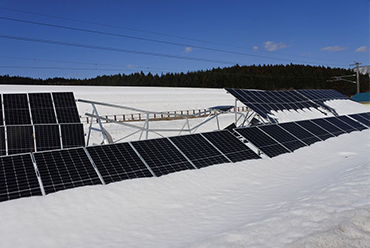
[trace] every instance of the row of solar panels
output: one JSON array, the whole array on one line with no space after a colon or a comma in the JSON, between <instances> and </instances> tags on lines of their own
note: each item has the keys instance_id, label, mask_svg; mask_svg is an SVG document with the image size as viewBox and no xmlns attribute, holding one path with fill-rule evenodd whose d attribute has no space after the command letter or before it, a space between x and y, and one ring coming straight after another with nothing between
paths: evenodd
<instances>
[{"instance_id":1,"label":"row of solar panels","mask_svg":"<svg viewBox=\"0 0 370 248\"><path fill-rule=\"evenodd\" d=\"M246 89L235 89L227 88L225 89L237 99L262 117L270 119L268 115L273 113L270 111L287 110L291 110L315 108L321 107L332 112L331 108L324 104L325 101L337 99L349 99L348 97L334 90L299 90L277 91L248 90Z\"/></svg>"},{"instance_id":2,"label":"row of solar panels","mask_svg":"<svg viewBox=\"0 0 370 248\"><path fill-rule=\"evenodd\" d=\"M51 93L27 93L5 94L0 95L0 155L8 155L47 150L85 146L83 126L80 122L79 116L74 96L72 92L53 92Z\"/></svg>"},{"instance_id":3,"label":"row of solar panels","mask_svg":"<svg viewBox=\"0 0 370 248\"><path fill-rule=\"evenodd\" d=\"M135 178L159 176L178 171L200 168L216 164L234 162L252 159L259 159L260 157L230 132L226 130L220 131L141 141L106 145L66 149L0 157L0 201L4 201L22 197L47 194L66 189L87 185L105 184ZM268 156L273 157L279 154L293 151L297 148L347 132L360 131L370 127L370 113L280 124L235 129L235 132L241 135Z\"/></svg>"}]
</instances>

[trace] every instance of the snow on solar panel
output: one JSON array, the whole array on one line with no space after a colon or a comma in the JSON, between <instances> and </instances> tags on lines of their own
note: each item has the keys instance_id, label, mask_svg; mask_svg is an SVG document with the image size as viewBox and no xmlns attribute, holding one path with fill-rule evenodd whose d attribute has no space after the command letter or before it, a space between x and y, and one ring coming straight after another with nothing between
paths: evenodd
<instances>
[{"instance_id":1,"label":"snow on solar panel","mask_svg":"<svg viewBox=\"0 0 370 248\"><path fill-rule=\"evenodd\" d=\"M106 184L113 182L116 182L128 179L140 178L145 177L152 177L153 175L128 143L117 143L119 144L114 144L98 146L91 146L86 148L89 154L101 175L103 179Z\"/></svg>"},{"instance_id":2,"label":"snow on solar panel","mask_svg":"<svg viewBox=\"0 0 370 248\"><path fill-rule=\"evenodd\" d=\"M308 131L302 127L297 124L293 122L287 122L289 123L285 123L279 124L279 126L295 136L305 143L305 144L310 145L316 142L320 141L320 139L313 134Z\"/></svg>"},{"instance_id":3,"label":"snow on solar panel","mask_svg":"<svg viewBox=\"0 0 370 248\"><path fill-rule=\"evenodd\" d=\"M290 152L290 150L289 150L280 144L275 140L269 136L267 134L257 127L250 127L246 128L239 128L234 130L237 132L245 138L254 145L261 151L271 158L277 156L281 154Z\"/></svg>"},{"instance_id":4,"label":"snow on solar panel","mask_svg":"<svg viewBox=\"0 0 370 248\"><path fill-rule=\"evenodd\" d=\"M166 138L161 138L159 139L155 139L139 141L131 142L131 143L136 150L144 160L154 173L156 176L160 176L165 175L170 173L184 170L195 169L195 168L183 154Z\"/></svg>"},{"instance_id":5,"label":"snow on solar panel","mask_svg":"<svg viewBox=\"0 0 370 248\"><path fill-rule=\"evenodd\" d=\"M38 195L42 195L40 187L34 167L30 154L23 154L19 155L6 156L0 157L0 201L5 201L25 197Z\"/></svg>"},{"instance_id":6,"label":"snow on solar panel","mask_svg":"<svg viewBox=\"0 0 370 248\"><path fill-rule=\"evenodd\" d=\"M37 165L46 194L55 192L61 190L82 186L102 184L99 177L89 159L83 148L75 148L73 149L69 149L39 152L33 154Z\"/></svg>"},{"instance_id":7,"label":"snow on solar panel","mask_svg":"<svg viewBox=\"0 0 370 248\"><path fill-rule=\"evenodd\" d=\"M330 138L335 136L316 124L312 122L309 120L303 120L305 121L300 121L296 122L296 124L302 127L322 140L323 140Z\"/></svg>"},{"instance_id":8,"label":"snow on solar panel","mask_svg":"<svg viewBox=\"0 0 370 248\"><path fill-rule=\"evenodd\" d=\"M311 120L311 121L327 131L335 136L339 136L341 134L345 133L345 131L334 125L327 121L326 118L322 118L324 119L315 119Z\"/></svg>"},{"instance_id":9,"label":"snow on solar panel","mask_svg":"<svg viewBox=\"0 0 370 248\"><path fill-rule=\"evenodd\" d=\"M185 156L191 160L194 165L198 168L209 166L214 164L227 163L231 162L222 154L211 144L199 134L192 134L190 135L178 136L169 138L185 155Z\"/></svg>"},{"instance_id":10,"label":"snow on solar panel","mask_svg":"<svg viewBox=\"0 0 370 248\"><path fill-rule=\"evenodd\" d=\"M293 151L300 148L304 146L306 146L306 144L299 140L294 136L280 127L279 125L266 125L264 126L259 126L258 128L260 129L276 140L279 143L290 150L291 151Z\"/></svg>"}]
</instances>

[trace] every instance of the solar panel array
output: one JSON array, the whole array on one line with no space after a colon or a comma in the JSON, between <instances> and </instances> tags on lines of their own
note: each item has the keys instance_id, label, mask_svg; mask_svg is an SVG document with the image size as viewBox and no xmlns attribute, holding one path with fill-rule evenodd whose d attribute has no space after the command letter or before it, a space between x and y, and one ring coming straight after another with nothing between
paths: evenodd
<instances>
[{"instance_id":1,"label":"solar panel array","mask_svg":"<svg viewBox=\"0 0 370 248\"><path fill-rule=\"evenodd\" d=\"M226 90L241 102L258 114L263 118L272 119L268 115L273 113L270 111L287 110L295 110L309 108L316 108L321 107L330 111L333 109L324 104L324 101L338 99L349 99L348 97L334 90L302 90L280 91L268 91L256 90L236 89L226 88Z\"/></svg>"},{"instance_id":2,"label":"solar panel array","mask_svg":"<svg viewBox=\"0 0 370 248\"><path fill-rule=\"evenodd\" d=\"M1 94L0 99L1 106L0 109L0 155L7 155L66 148L84 146L85 142L84 137L83 124L81 124L74 97L72 92L55 92L51 93L31 93Z\"/></svg>"},{"instance_id":3,"label":"solar panel array","mask_svg":"<svg viewBox=\"0 0 370 248\"><path fill-rule=\"evenodd\" d=\"M179 171L196 169L216 164L242 161L249 159L260 159L261 157L228 130L188 135L174 137L132 142L97 146L71 148L48 151L28 152L24 154L0 156L0 202L24 197L49 194L58 191L82 186L107 184L128 179L159 176ZM368 113L287 123L234 129L236 133L241 135L261 152L270 157L291 152L304 146L323 140L328 137L334 137L340 134L370 128L365 124L370 122L370 117ZM54 144L48 140L42 140L41 143ZM49 124L50 128L54 128L53 124Z\"/></svg>"}]
</instances>

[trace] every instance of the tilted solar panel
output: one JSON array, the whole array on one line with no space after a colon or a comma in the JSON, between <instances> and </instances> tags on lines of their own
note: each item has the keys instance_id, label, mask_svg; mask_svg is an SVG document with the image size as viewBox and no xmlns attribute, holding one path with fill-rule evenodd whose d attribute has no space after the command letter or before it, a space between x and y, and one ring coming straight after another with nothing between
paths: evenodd
<instances>
[{"instance_id":1,"label":"tilted solar panel","mask_svg":"<svg viewBox=\"0 0 370 248\"><path fill-rule=\"evenodd\" d=\"M18 125L31 124L28 102L27 94L3 94L5 121L6 125Z\"/></svg>"},{"instance_id":2,"label":"tilted solar panel","mask_svg":"<svg viewBox=\"0 0 370 248\"><path fill-rule=\"evenodd\" d=\"M287 123L283 123L279 124L279 126L295 136L305 143L305 144L310 145L316 142L321 141L320 139L302 127L297 124L293 122L289 122Z\"/></svg>"},{"instance_id":3,"label":"tilted solar panel","mask_svg":"<svg viewBox=\"0 0 370 248\"><path fill-rule=\"evenodd\" d=\"M41 151L57 149L61 149L61 145L59 127L57 124L50 125L46 124L48 125L36 125L34 126L35 130L36 144L36 149L37 151Z\"/></svg>"},{"instance_id":4,"label":"tilted solar panel","mask_svg":"<svg viewBox=\"0 0 370 248\"><path fill-rule=\"evenodd\" d=\"M327 131L335 136L339 136L341 134L345 133L345 131L334 125L327 121L326 118L322 118L324 119L312 119L311 121Z\"/></svg>"},{"instance_id":5,"label":"tilted solar panel","mask_svg":"<svg viewBox=\"0 0 370 248\"><path fill-rule=\"evenodd\" d=\"M362 114L363 115L359 114L350 114L352 115L348 115L352 118L356 120L364 125L368 127L370 127L370 121L366 116Z\"/></svg>"},{"instance_id":6,"label":"tilted solar panel","mask_svg":"<svg viewBox=\"0 0 370 248\"><path fill-rule=\"evenodd\" d=\"M234 136L231 132L225 130L223 131L209 132L200 134L203 136L219 149L222 153L228 157L231 161L235 162L247 160L252 159L259 159L260 157L253 151L247 146Z\"/></svg>"},{"instance_id":7,"label":"tilted solar panel","mask_svg":"<svg viewBox=\"0 0 370 248\"><path fill-rule=\"evenodd\" d=\"M360 131L366 129L368 128L359 122L354 120L347 116L338 116L337 118L351 126Z\"/></svg>"},{"instance_id":8,"label":"tilted solar panel","mask_svg":"<svg viewBox=\"0 0 370 248\"><path fill-rule=\"evenodd\" d=\"M85 146L84 132L83 125L84 124L60 124L61 131L62 137L62 144L63 148L68 148Z\"/></svg>"},{"instance_id":9,"label":"tilted solar panel","mask_svg":"<svg viewBox=\"0 0 370 248\"><path fill-rule=\"evenodd\" d=\"M353 127L342 121L341 120L340 118L336 117L329 117L324 119L329 122L339 128L348 133L353 131L357 131L357 129Z\"/></svg>"},{"instance_id":10,"label":"tilted solar panel","mask_svg":"<svg viewBox=\"0 0 370 248\"><path fill-rule=\"evenodd\" d=\"M185 155L185 156L191 160L194 165L198 168L209 166L214 164L227 163L231 162L222 154L211 144L199 134L192 134L190 135L178 136L169 138Z\"/></svg>"},{"instance_id":11,"label":"tilted solar panel","mask_svg":"<svg viewBox=\"0 0 370 248\"><path fill-rule=\"evenodd\" d=\"M160 176L175 172L184 170L195 169L195 168L183 154L166 138L161 138L159 139L155 139L139 141L131 142L131 143L140 155L155 174L156 176Z\"/></svg>"},{"instance_id":12,"label":"tilted solar panel","mask_svg":"<svg viewBox=\"0 0 370 248\"><path fill-rule=\"evenodd\" d=\"M266 125L257 127L266 133L277 141L285 147L289 149L291 151L293 151L302 147L306 146L306 144L301 141L291 134L283 129L278 125Z\"/></svg>"},{"instance_id":13,"label":"tilted solar panel","mask_svg":"<svg viewBox=\"0 0 370 248\"><path fill-rule=\"evenodd\" d=\"M271 158L279 155L285 153L289 153L290 151L275 140L269 136L267 134L257 127L250 127L246 128L239 128L234 130L241 135L254 145L261 151Z\"/></svg>"},{"instance_id":14,"label":"tilted solar panel","mask_svg":"<svg viewBox=\"0 0 370 248\"><path fill-rule=\"evenodd\" d=\"M119 144L114 144L98 146L91 146L86 148L89 154L101 175L103 179L106 184L113 182L116 182L128 179L140 178L145 177L152 177L153 175L128 143L117 143Z\"/></svg>"},{"instance_id":15,"label":"tilted solar panel","mask_svg":"<svg viewBox=\"0 0 370 248\"><path fill-rule=\"evenodd\" d=\"M30 154L23 154L19 155L6 156L0 157L0 201L5 201L25 197L40 195L42 194L36 173L33 164Z\"/></svg>"},{"instance_id":16,"label":"tilted solar panel","mask_svg":"<svg viewBox=\"0 0 370 248\"><path fill-rule=\"evenodd\" d=\"M26 125L28 126L7 126L7 138L8 150L8 154L16 154L33 152L35 151L34 144L33 129L31 125Z\"/></svg>"},{"instance_id":17,"label":"tilted solar panel","mask_svg":"<svg viewBox=\"0 0 370 248\"><path fill-rule=\"evenodd\" d=\"M73 93L71 92L53 92L52 94L54 102L58 120L59 123L80 123L80 119Z\"/></svg>"},{"instance_id":18,"label":"tilted solar panel","mask_svg":"<svg viewBox=\"0 0 370 248\"><path fill-rule=\"evenodd\" d=\"M330 138L335 136L316 124L312 122L309 120L305 120L303 121L297 121L296 124L302 127L322 140L323 140Z\"/></svg>"},{"instance_id":19,"label":"tilted solar panel","mask_svg":"<svg viewBox=\"0 0 370 248\"><path fill-rule=\"evenodd\" d=\"M53 150L55 151L38 152L33 154L37 165L46 194L55 192L61 190L82 186L102 184L101 180L96 172L83 148L73 148L75 149Z\"/></svg>"},{"instance_id":20,"label":"tilted solar panel","mask_svg":"<svg viewBox=\"0 0 370 248\"><path fill-rule=\"evenodd\" d=\"M33 124L42 124L53 123L57 123L56 120L54 108L52 100L51 95L50 93L29 93L29 98L32 117Z\"/></svg>"}]
</instances>

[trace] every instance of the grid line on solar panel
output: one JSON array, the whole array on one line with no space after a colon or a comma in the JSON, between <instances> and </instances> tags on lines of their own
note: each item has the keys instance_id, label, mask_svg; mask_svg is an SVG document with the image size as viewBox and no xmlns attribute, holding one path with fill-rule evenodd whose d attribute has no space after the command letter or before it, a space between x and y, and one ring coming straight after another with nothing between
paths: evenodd
<instances>
[{"instance_id":1,"label":"grid line on solar panel","mask_svg":"<svg viewBox=\"0 0 370 248\"><path fill-rule=\"evenodd\" d=\"M56 123L56 120L54 108L52 100L51 95L50 93L28 93L29 99L32 117L33 124L55 123Z\"/></svg>"},{"instance_id":2,"label":"grid line on solar panel","mask_svg":"<svg viewBox=\"0 0 370 248\"><path fill-rule=\"evenodd\" d=\"M258 148L258 149L271 158L279 155L285 153L289 153L290 151L286 148L267 135L261 130L256 127L250 127L246 128L239 128L234 130L237 132L246 139Z\"/></svg>"},{"instance_id":3,"label":"grid line on solar panel","mask_svg":"<svg viewBox=\"0 0 370 248\"><path fill-rule=\"evenodd\" d=\"M303 142L308 145L312 144L316 142L321 141L318 137L313 134L302 127L293 122L289 122L287 123L283 123L279 124L279 126L298 138Z\"/></svg>"},{"instance_id":4,"label":"grid line on solar panel","mask_svg":"<svg viewBox=\"0 0 370 248\"><path fill-rule=\"evenodd\" d=\"M157 176L165 175L170 173L184 170L195 169L193 165L189 162L187 158L183 156L171 142L166 138L159 139L155 139L142 141L135 141L131 143L150 168L155 174Z\"/></svg>"},{"instance_id":5,"label":"grid line on solar panel","mask_svg":"<svg viewBox=\"0 0 370 248\"><path fill-rule=\"evenodd\" d=\"M23 154L19 155L6 156L0 157L0 201L3 201L26 197L38 195L42 195L39 183L30 154Z\"/></svg>"},{"instance_id":6,"label":"grid line on solar panel","mask_svg":"<svg viewBox=\"0 0 370 248\"><path fill-rule=\"evenodd\" d=\"M226 158L206 140L199 134L190 134L192 135L187 135L172 137L169 138L185 155L197 168L200 168L215 164L225 163L229 163L229 160Z\"/></svg>"},{"instance_id":7,"label":"grid line on solar panel","mask_svg":"<svg viewBox=\"0 0 370 248\"><path fill-rule=\"evenodd\" d=\"M31 124L31 120L29 111L28 100L27 94L4 94L3 96L5 121L6 125L16 125Z\"/></svg>"},{"instance_id":8,"label":"grid line on solar panel","mask_svg":"<svg viewBox=\"0 0 370 248\"><path fill-rule=\"evenodd\" d=\"M5 127L1 126L0 127L0 156L6 155L6 150L5 135Z\"/></svg>"},{"instance_id":9,"label":"grid line on solar panel","mask_svg":"<svg viewBox=\"0 0 370 248\"><path fill-rule=\"evenodd\" d=\"M60 124L62 139L62 144L63 148L68 148L85 146L85 142L83 124Z\"/></svg>"},{"instance_id":10,"label":"grid line on solar panel","mask_svg":"<svg viewBox=\"0 0 370 248\"><path fill-rule=\"evenodd\" d=\"M56 123L55 125L36 125L34 126L35 130L36 150L39 151L58 149L61 149L60 135L59 131L59 127Z\"/></svg>"},{"instance_id":11,"label":"grid line on solar panel","mask_svg":"<svg viewBox=\"0 0 370 248\"><path fill-rule=\"evenodd\" d=\"M33 153L41 178L46 194L52 193L61 190L82 186L102 184L99 177L89 159L83 148L76 148L74 149L69 149L50 151Z\"/></svg>"},{"instance_id":12,"label":"grid line on solar panel","mask_svg":"<svg viewBox=\"0 0 370 248\"><path fill-rule=\"evenodd\" d=\"M311 121L327 131L335 136L340 136L338 135L342 134L346 132L344 131L338 127L332 124L325 119L312 119Z\"/></svg>"},{"instance_id":13,"label":"grid line on solar panel","mask_svg":"<svg viewBox=\"0 0 370 248\"><path fill-rule=\"evenodd\" d=\"M336 117L329 117L324 119L329 122L339 128L348 133L353 131L357 131L357 129L344 122L340 119Z\"/></svg>"},{"instance_id":14,"label":"grid line on solar panel","mask_svg":"<svg viewBox=\"0 0 370 248\"><path fill-rule=\"evenodd\" d=\"M93 161L106 184L113 182L116 182L128 179L140 178L145 177L151 177L153 176L146 166L137 155L128 143L121 143L117 144L113 144L100 146L91 146L86 148L89 154Z\"/></svg>"},{"instance_id":15,"label":"grid line on solar panel","mask_svg":"<svg viewBox=\"0 0 370 248\"><path fill-rule=\"evenodd\" d=\"M211 132L200 134L207 139L214 145L226 156L233 162L243 161L250 159L260 159L260 157L252 150L233 135L233 134L226 130L223 131Z\"/></svg>"},{"instance_id":16,"label":"grid line on solar panel","mask_svg":"<svg viewBox=\"0 0 370 248\"><path fill-rule=\"evenodd\" d=\"M286 148L291 151L293 151L302 147L306 146L306 144L301 141L291 134L283 129L278 125L267 125L263 126L258 126L258 128L265 132L279 143L283 145Z\"/></svg>"},{"instance_id":17,"label":"grid line on solar panel","mask_svg":"<svg viewBox=\"0 0 370 248\"><path fill-rule=\"evenodd\" d=\"M357 130L361 131L365 129L367 129L367 127L366 127L362 124L361 123L354 120L347 116L338 116L337 118L344 122L353 127Z\"/></svg>"},{"instance_id":18,"label":"grid line on solar panel","mask_svg":"<svg viewBox=\"0 0 370 248\"><path fill-rule=\"evenodd\" d=\"M368 127L370 127L370 121L363 117L359 114L352 114L348 116L354 119L359 122Z\"/></svg>"},{"instance_id":19,"label":"grid line on solar panel","mask_svg":"<svg viewBox=\"0 0 370 248\"><path fill-rule=\"evenodd\" d=\"M25 126L7 126L6 129L7 140L8 154L18 154L23 153L34 152L34 141L33 128L30 124Z\"/></svg>"},{"instance_id":20,"label":"grid line on solar panel","mask_svg":"<svg viewBox=\"0 0 370 248\"><path fill-rule=\"evenodd\" d=\"M312 122L309 120L304 120L302 121L297 121L296 124L302 127L313 134L322 140L324 140L335 136L316 124Z\"/></svg>"},{"instance_id":21,"label":"grid line on solar panel","mask_svg":"<svg viewBox=\"0 0 370 248\"><path fill-rule=\"evenodd\" d=\"M56 112L57 114L58 122L61 123L80 123L80 119L73 93L71 92L53 92L52 94Z\"/></svg>"}]
</instances>

